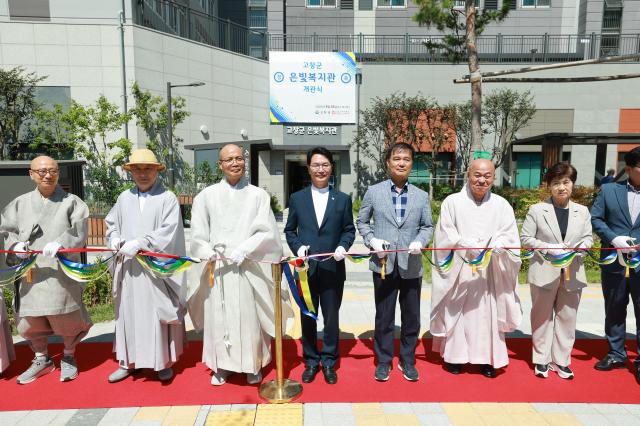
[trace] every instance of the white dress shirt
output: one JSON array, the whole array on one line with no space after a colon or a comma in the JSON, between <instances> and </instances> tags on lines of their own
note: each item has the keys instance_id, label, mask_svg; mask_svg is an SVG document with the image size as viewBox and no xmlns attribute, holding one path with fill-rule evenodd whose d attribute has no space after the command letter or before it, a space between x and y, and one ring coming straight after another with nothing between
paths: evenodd
<instances>
[{"instance_id":1,"label":"white dress shirt","mask_svg":"<svg viewBox=\"0 0 640 426\"><path fill-rule=\"evenodd\" d=\"M314 208L318 224L318 227L320 227L322 223L325 214L328 201L329 191L330 190L329 186L322 188L317 188L311 184L311 191Z\"/></svg>"}]
</instances>

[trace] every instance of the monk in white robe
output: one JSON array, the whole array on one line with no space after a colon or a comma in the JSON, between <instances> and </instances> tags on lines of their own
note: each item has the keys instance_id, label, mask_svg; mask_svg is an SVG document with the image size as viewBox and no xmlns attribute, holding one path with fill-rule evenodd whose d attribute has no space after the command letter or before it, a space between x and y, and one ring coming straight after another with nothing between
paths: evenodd
<instances>
[{"instance_id":1,"label":"monk in white robe","mask_svg":"<svg viewBox=\"0 0 640 426\"><path fill-rule=\"evenodd\" d=\"M457 251L450 271L444 272L432 268L432 293L431 332L433 336L433 349L443 357L446 369L453 374L460 374L465 363L480 364L481 373L490 379L496 376L495 369L508 365L508 356L504 333L515 330L521 321L522 313L516 290L520 260L506 251L503 247L519 247L519 240L517 226L512 207L504 198L490 192L495 173L494 165L486 159L473 160L470 168L468 182L459 193L448 196L442 203L440 216L435 232L435 247L461 247L470 249ZM461 260L459 255L468 260L475 259L486 245L494 248L488 267L475 270ZM443 261L449 253L445 251L433 251L434 263Z\"/></svg>"},{"instance_id":2,"label":"monk in white robe","mask_svg":"<svg viewBox=\"0 0 640 426\"><path fill-rule=\"evenodd\" d=\"M204 267L195 288L190 289L189 311L195 327L203 330L203 361L214 373L210 382L214 385L223 385L232 372L246 373L248 383L255 384L262 380L261 369L271 361L270 342L275 333L274 290L270 263L280 262L283 252L280 235L270 205L270 197L265 191L246 182L244 178L244 160L242 149L235 145L227 145L220 150L220 166L225 176L222 181L206 188L196 196L193 203L191 224L192 236L191 249L194 256L203 259L209 259L212 265ZM283 282L283 323L291 322L294 314Z\"/></svg>"},{"instance_id":3,"label":"monk in white robe","mask_svg":"<svg viewBox=\"0 0 640 426\"><path fill-rule=\"evenodd\" d=\"M16 379L19 384L31 383L38 378L55 370L55 363L48 353L48 336L57 335L62 337L64 345L63 357L60 361L60 380L66 382L78 378L78 369L74 355L76 346L87 333L92 325L82 300L83 286L65 275L55 257L61 248L83 248L86 243L87 233L88 207L79 197L67 193L58 185L59 167L55 160L46 156L40 156L32 160L29 173L36 186L34 191L17 197L3 209L0 221L0 233L4 234L4 246L16 252L7 256L7 264L15 265L27 258L29 250L41 251L29 275L24 277L17 283L14 298L18 332L29 344L35 355L30 367ZM76 262L80 262L80 254L68 254L63 255ZM3 311L3 329L6 334L8 329ZM10 334L0 341L9 343L12 339ZM12 349L7 348L7 354L2 354L2 358L12 355Z\"/></svg>"},{"instance_id":4,"label":"monk in white robe","mask_svg":"<svg viewBox=\"0 0 640 426\"><path fill-rule=\"evenodd\" d=\"M186 342L186 333L184 324L186 287L185 273L165 278L159 277L143 268L135 256L140 251L185 255L185 239L178 200L172 192L166 190L158 180L158 172L165 169L149 149L135 150L125 168L132 174L136 187L121 194L105 220L107 224L107 237L111 248L119 251L113 274L113 294L116 322L114 349L120 367L109 376L109 383L116 383L142 368L154 369L161 381L169 381L173 376L172 364L177 361Z\"/></svg>"}]
</instances>

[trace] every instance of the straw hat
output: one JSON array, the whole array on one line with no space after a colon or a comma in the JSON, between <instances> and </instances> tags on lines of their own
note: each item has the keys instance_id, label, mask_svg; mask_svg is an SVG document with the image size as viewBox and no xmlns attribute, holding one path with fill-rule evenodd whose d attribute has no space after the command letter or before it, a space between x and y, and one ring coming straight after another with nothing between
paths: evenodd
<instances>
[{"instance_id":1,"label":"straw hat","mask_svg":"<svg viewBox=\"0 0 640 426\"><path fill-rule=\"evenodd\" d=\"M165 166L159 163L155 155L151 150L147 149L137 149L132 152L130 157L129 162L124 165L123 168L128 171L130 170L130 166L135 165L156 165L159 172L165 170Z\"/></svg>"}]
</instances>

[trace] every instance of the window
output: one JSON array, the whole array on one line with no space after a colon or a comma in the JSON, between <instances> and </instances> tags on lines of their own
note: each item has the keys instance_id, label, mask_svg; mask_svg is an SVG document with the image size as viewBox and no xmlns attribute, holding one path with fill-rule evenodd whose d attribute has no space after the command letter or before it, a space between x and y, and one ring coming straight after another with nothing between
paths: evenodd
<instances>
[{"instance_id":1,"label":"window","mask_svg":"<svg viewBox=\"0 0 640 426\"><path fill-rule=\"evenodd\" d=\"M522 0L522 7L525 8L547 8L551 6L551 0Z\"/></svg>"},{"instance_id":2,"label":"window","mask_svg":"<svg viewBox=\"0 0 640 426\"><path fill-rule=\"evenodd\" d=\"M463 9L465 8L465 0L454 0L454 8L458 8ZM480 0L475 0L475 7L478 8L480 7Z\"/></svg>"},{"instance_id":3,"label":"window","mask_svg":"<svg viewBox=\"0 0 640 426\"><path fill-rule=\"evenodd\" d=\"M406 8L406 0L376 0L377 2L377 7L382 8Z\"/></svg>"},{"instance_id":4,"label":"window","mask_svg":"<svg viewBox=\"0 0 640 426\"><path fill-rule=\"evenodd\" d=\"M306 0L306 3L307 7L336 7L336 0Z\"/></svg>"}]
</instances>

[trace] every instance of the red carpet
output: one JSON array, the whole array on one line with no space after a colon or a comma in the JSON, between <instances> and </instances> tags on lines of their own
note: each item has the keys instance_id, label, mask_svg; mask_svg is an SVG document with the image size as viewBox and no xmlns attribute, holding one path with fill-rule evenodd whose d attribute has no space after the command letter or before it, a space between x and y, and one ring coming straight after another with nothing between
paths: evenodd
<instances>
[{"instance_id":1,"label":"red carpet","mask_svg":"<svg viewBox=\"0 0 640 426\"><path fill-rule=\"evenodd\" d=\"M313 384L305 385L300 402L447 402L464 401L487 402L573 402L640 403L640 387L629 370L599 372L593 369L593 363L607 352L607 345L605 340L577 340L574 351L572 367L577 377L572 381L562 380L553 372L547 380L534 377L529 363L531 348L530 339L508 339L511 363L495 380L486 379L470 366L465 374L454 376L444 371L438 357L431 350L431 341L425 338L418 349L417 367L422 379L416 383L406 382L395 367L388 382L380 384L373 379L374 360L371 340L341 340L342 357L337 385L327 385L320 373ZM77 355L80 371L79 379L68 383L59 383L59 370L27 385L16 385L15 377L28 366L32 355L27 346L21 344L16 347L18 358L0 380L0 410L16 410L213 404L248 403L262 402L257 393L257 386L246 385L245 375L236 375L223 387L210 386L210 374L201 361L201 342L191 342L189 348L174 369L178 373L170 384L161 384L150 371L116 384L109 384L105 378L118 366L112 356L110 343L84 343L79 346ZM301 351L299 341L285 340L285 374L299 381L303 368L300 356ZM51 345L50 351L58 366L61 349L60 345ZM265 372L267 379L272 379L275 373L270 366Z\"/></svg>"}]
</instances>

